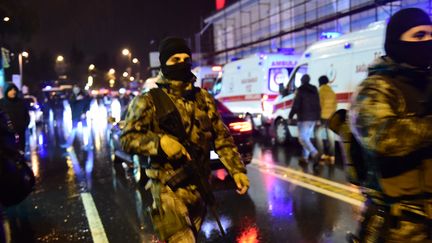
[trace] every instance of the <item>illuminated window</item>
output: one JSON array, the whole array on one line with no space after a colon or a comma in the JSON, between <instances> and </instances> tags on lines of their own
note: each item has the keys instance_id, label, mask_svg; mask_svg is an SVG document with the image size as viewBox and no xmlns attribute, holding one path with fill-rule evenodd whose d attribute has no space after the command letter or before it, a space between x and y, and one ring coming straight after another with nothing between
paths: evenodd
<instances>
[{"instance_id":1,"label":"illuminated window","mask_svg":"<svg viewBox=\"0 0 432 243\"><path fill-rule=\"evenodd\" d=\"M269 90L276 92L280 91L279 90L279 85L282 84L286 85L288 83L289 77L289 71L291 71L287 68L273 68L269 70Z\"/></svg>"}]
</instances>

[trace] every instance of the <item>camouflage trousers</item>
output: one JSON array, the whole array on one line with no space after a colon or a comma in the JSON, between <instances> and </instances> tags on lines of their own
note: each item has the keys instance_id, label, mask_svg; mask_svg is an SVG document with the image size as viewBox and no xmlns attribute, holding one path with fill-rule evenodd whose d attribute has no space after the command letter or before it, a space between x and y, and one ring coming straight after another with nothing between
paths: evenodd
<instances>
[{"instance_id":1,"label":"camouflage trousers","mask_svg":"<svg viewBox=\"0 0 432 243\"><path fill-rule=\"evenodd\" d=\"M204 203L201 198L199 193L193 185L184 188L180 188L174 192L167 186L159 182L152 181L150 187L153 198L152 212L153 210L152 223L154 228L160 240L169 242L170 243L192 243L196 242L196 235L200 228L206 212L206 208Z\"/></svg>"},{"instance_id":2,"label":"camouflage trousers","mask_svg":"<svg viewBox=\"0 0 432 243\"><path fill-rule=\"evenodd\" d=\"M363 219L360 225L359 237L351 242L371 243L385 243L408 242L432 242L431 237L431 221L425 217L411 212L405 212L395 215L391 209L385 208L372 204L367 204L363 214Z\"/></svg>"}]
</instances>

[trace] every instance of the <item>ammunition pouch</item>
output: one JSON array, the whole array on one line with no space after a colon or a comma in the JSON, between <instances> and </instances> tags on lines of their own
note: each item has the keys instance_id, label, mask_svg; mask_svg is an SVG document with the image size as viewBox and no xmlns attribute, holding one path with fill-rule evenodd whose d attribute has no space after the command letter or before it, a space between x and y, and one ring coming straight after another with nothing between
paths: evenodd
<instances>
[{"instance_id":1,"label":"ammunition pouch","mask_svg":"<svg viewBox=\"0 0 432 243\"><path fill-rule=\"evenodd\" d=\"M187 185L192 184L192 179L191 181L192 175L190 165L186 164L175 171L174 175L173 175L166 181L166 185L174 192L178 190L178 189L182 187L186 187Z\"/></svg>"},{"instance_id":2,"label":"ammunition pouch","mask_svg":"<svg viewBox=\"0 0 432 243\"><path fill-rule=\"evenodd\" d=\"M156 208L148 207L147 210L148 214L150 217L154 230L158 237L162 242L167 240L176 233L184 229L185 228L190 226L185 216L177 212L171 208L165 209L164 208L162 212Z\"/></svg>"}]
</instances>

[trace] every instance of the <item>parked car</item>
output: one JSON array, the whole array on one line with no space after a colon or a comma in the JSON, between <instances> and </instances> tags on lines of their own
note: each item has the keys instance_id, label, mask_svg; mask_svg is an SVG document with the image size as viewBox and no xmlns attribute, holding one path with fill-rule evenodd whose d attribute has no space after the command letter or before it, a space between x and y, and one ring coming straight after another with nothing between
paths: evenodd
<instances>
[{"instance_id":1,"label":"parked car","mask_svg":"<svg viewBox=\"0 0 432 243\"><path fill-rule=\"evenodd\" d=\"M252 123L234 114L225 106L220 102L216 101L217 108L221 115L223 121L230 131L237 146L243 162L246 165L250 163L252 159L253 142L252 137ZM110 130L109 142L112 162L117 163L122 163L124 168L129 170L132 178L137 182L144 183L148 179L144 175L143 170L148 158L144 156L140 156L135 154L128 154L122 150L119 141L121 132L124 125L124 121L114 123L114 119L111 118L111 122L112 126ZM212 170L224 168L217 154L212 150L210 153L210 165Z\"/></svg>"}]
</instances>

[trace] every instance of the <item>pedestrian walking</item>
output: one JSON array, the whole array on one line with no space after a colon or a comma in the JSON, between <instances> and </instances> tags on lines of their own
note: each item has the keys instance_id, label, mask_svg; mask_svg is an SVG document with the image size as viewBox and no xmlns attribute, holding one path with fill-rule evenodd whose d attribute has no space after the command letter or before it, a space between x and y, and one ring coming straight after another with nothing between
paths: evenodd
<instances>
[{"instance_id":1,"label":"pedestrian walking","mask_svg":"<svg viewBox=\"0 0 432 243\"><path fill-rule=\"evenodd\" d=\"M318 149L321 155L320 161L325 161L332 165L335 163L335 141L334 134L328 127L328 121L331 116L336 110L337 106L337 102L336 95L332 88L328 85L329 81L328 77L324 75L324 76L319 77L319 95L321 111L321 118L315 129L315 138ZM324 141L326 138L328 145L327 150Z\"/></svg>"},{"instance_id":2,"label":"pedestrian walking","mask_svg":"<svg viewBox=\"0 0 432 243\"><path fill-rule=\"evenodd\" d=\"M298 162L303 166L307 164L310 157L315 165L319 162L320 156L318 151L313 144L311 140L315 125L319 122L321 116L321 112L319 96L317 88L309 83L310 81L310 77L307 73L301 77L301 86L297 89L292 108L289 114L289 120L292 120L295 114L297 117L297 124L299 135L299 141L302 146L302 155Z\"/></svg>"},{"instance_id":3,"label":"pedestrian walking","mask_svg":"<svg viewBox=\"0 0 432 243\"><path fill-rule=\"evenodd\" d=\"M61 146L66 148L72 146L73 142L75 139L79 122L81 122L83 129L87 128L86 114L90 107L90 99L81 89L78 85L74 85L72 89L72 94L69 101L70 106L72 115L72 130L66 140L66 143Z\"/></svg>"}]
</instances>

